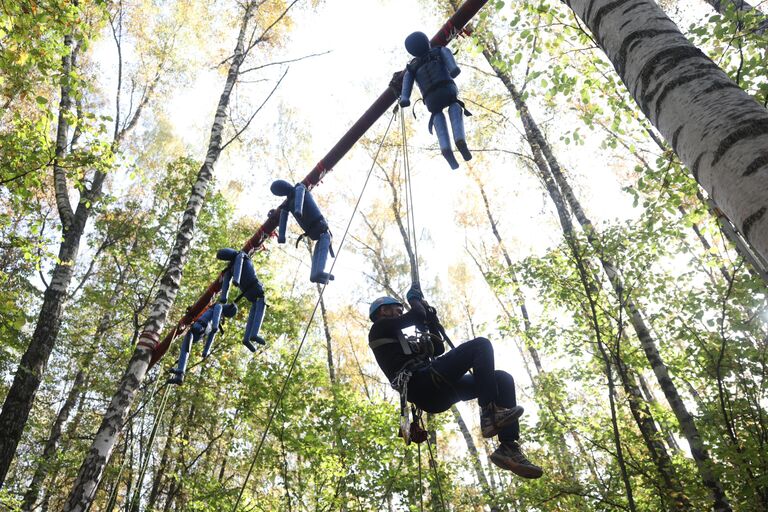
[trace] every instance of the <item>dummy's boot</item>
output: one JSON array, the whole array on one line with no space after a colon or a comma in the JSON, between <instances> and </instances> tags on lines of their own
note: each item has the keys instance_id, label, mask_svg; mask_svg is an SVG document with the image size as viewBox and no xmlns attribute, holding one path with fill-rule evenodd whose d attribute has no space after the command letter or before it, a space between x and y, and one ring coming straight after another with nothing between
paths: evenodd
<instances>
[{"instance_id":1,"label":"dummy's boot","mask_svg":"<svg viewBox=\"0 0 768 512\"><path fill-rule=\"evenodd\" d=\"M218 331L221 319L223 306L220 302L213 306L213 312L209 326L210 330L206 339L202 355L203 358L207 358L210 353L212 344Z\"/></svg>"},{"instance_id":2,"label":"dummy's boot","mask_svg":"<svg viewBox=\"0 0 768 512\"><path fill-rule=\"evenodd\" d=\"M327 257L330 249L331 239L330 233L326 231L320 237L317 241L313 252L310 279L311 282L322 284L327 284L329 281L335 279L333 275L324 271L325 266L327 261Z\"/></svg>"},{"instance_id":3,"label":"dummy's boot","mask_svg":"<svg viewBox=\"0 0 768 512\"><path fill-rule=\"evenodd\" d=\"M472 156L467 146L463 121L463 107L458 103L452 103L448 109L455 144L465 161L471 160Z\"/></svg>"},{"instance_id":4,"label":"dummy's boot","mask_svg":"<svg viewBox=\"0 0 768 512\"><path fill-rule=\"evenodd\" d=\"M255 352L257 348L251 343L254 341L261 345L265 345L265 340L258 335L265 314L266 306L264 299L260 298L251 305L244 336L243 343L251 352Z\"/></svg>"},{"instance_id":5,"label":"dummy's boot","mask_svg":"<svg viewBox=\"0 0 768 512\"><path fill-rule=\"evenodd\" d=\"M543 473L543 469L529 461L523 453L517 441L503 442L490 456L491 461L499 467L510 471L524 478L533 479L540 478Z\"/></svg>"},{"instance_id":6,"label":"dummy's boot","mask_svg":"<svg viewBox=\"0 0 768 512\"><path fill-rule=\"evenodd\" d=\"M453 154L451 146L450 137L445 116L441 111L437 113L433 114L432 121L438 139L438 143L442 154L449 164L452 169L458 169L459 165Z\"/></svg>"},{"instance_id":7,"label":"dummy's boot","mask_svg":"<svg viewBox=\"0 0 768 512\"><path fill-rule=\"evenodd\" d=\"M481 417L480 424L483 437L488 438L498 435L499 431L505 427L509 426L521 416L523 412L522 406L517 406L510 408L501 407L492 402L481 408Z\"/></svg>"},{"instance_id":8,"label":"dummy's boot","mask_svg":"<svg viewBox=\"0 0 768 512\"><path fill-rule=\"evenodd\" d=\"M179 385L183 382L192 342L192 333L188 332L183 339L177 368L173 368L169 370L172 375L166 382L169 384L175 384Z\"/></svg>"}]
</instances>

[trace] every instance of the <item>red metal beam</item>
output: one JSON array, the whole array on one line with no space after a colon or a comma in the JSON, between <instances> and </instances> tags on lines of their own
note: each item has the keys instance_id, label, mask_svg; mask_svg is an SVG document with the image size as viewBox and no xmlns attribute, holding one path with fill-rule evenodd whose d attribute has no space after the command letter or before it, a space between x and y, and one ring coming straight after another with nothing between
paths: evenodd
<instances>
[{"instance_id":1,"label":"red metal beam","mask_svg":"<svg viewBox=\"0 0 768 512\"><path fill-rule=\"evenodd\" d=\"M403 71L395 73L387 88L358 120L317 164L302 181L310 191L328 173L380 117L389 110L399 97L401 87ZM188 308L185 314L156 347L150 362L150 368L163 357L175 337L184 333L186 329L207 309L215 295L221 290L223 271L193 305ZM445 46L461 32L467 24L487 2L487 0L467 0L438 31L431 39L432 46ZM279 209L274 209L263 224L245 244L241 250L251 253L259 248L273 233L278 226L279 218Z\"/></svg>"}]
</instances>

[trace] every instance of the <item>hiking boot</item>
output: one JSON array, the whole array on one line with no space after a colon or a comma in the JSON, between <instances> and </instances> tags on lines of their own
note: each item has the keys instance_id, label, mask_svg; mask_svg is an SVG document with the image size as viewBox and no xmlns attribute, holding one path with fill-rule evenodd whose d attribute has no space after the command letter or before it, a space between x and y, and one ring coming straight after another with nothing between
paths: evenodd
<instances>
[{"instance_id":1,"label":"hiking boot","mask_svg":"<svg viewBox=\"0 0 768 512\"><path fill-rule=\"evenodd\" d=\"M536 479L542 476L543 472L541 468L530 462L522 452L517 442L503 442L490 456L491 461L500 468L511 471L520 477L531 479Z\"/></svg>"},{"instance_id":2,"label":"hiking boot","mask_svg":"<svg viewBox=\"0 0 768 512\"><path fill-rule=\"evenodd\" d=\"M498 435L499 431L505 427L510 425L518 418L522 415L524 409L520 406L516 406L511 408L500 407L492 402L486 406L481 408L481 417L480 424L483 437L488 438Z\"/></svg>"}]
</instances>

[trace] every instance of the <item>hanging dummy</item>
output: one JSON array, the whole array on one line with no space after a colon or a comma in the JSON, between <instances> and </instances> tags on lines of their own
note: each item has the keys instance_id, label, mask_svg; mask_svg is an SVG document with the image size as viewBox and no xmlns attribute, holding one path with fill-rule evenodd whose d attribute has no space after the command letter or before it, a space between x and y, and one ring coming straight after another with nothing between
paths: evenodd
<instances>
[{"instance_id":1,"label":"hanging dummy","mask_svg":"<svg viewBox=\"0 0 768 512\"><path fill-rule=\"evenodd\" d=\"M278 243L286 243L286 231L289 213L293 215L299 225L304 231L299 240L305 235L316 242L312 258L310 281L316 283L325 284L334 279L333 275L324 271L328 255L335 257L331 244L331 235L327 221L320 211L318 206L311 194L302 183L293 185L283 180L277 180L272 183L270 189L274 195L286 197L285 206L281 206L278 236Z\"/></svg>"},{"instance_id":2,"label":"hanging dummy","mask_svg":"<svg viewBox=\"0 0 768 512\"><path fill-rule=\"evenodd\" d=\"M473 157L467 147L462 115L471 115L464 107L463 103L458 100L458 89L453 79L459 74L460 70L450 50L444 47L431 48L428 37L423 32L414 32L405 39L405 46L408 52L415 57L407 66L404 74L399 105L404 108L409 105L414 80L419 87L424 102L431 115L428 127L431 134L434 126L441 152L453 170L460 167L453 154L447 122L443 110L447 107L455 144L466 162Z\"/></svg>"},{"instance_id":3,"label":"hanging dummy","mask_svg":"<svg viewBox=\"0 0 768 512\"><path fill-rule=\"evenodd\" d=\"M252 342L264 345L266 341L258 335L266 310L265 296L263 286L256 275L251 258L245 252L225 247L217 252L217 259L231 262L224 275L220 300L226 302L229 290L230 283L240 289L241 293L251 304L243 340L243 344L253 353L256 349Z\"/></svg>"},{"instance_id":4,"label":"hanging dummy","mask_svg":"<svg viewBox=\"0 0 768 512\"><path fill-rule=\"evenodd\" d=\"M223 304L220 302L206 310L192 325L183 339L177 367L170 370L173 375L166 382L170 384L180 384L183 382L191 349L192 344L200 340L203 336L207 335L206 342L203 351L203 358L207 358L210 352L214 338L220 328L221 320L222 316L226 318L231 318L235 316L237 312L237 307L234 303L228 304Z\"/></svg>"}]
</instances>

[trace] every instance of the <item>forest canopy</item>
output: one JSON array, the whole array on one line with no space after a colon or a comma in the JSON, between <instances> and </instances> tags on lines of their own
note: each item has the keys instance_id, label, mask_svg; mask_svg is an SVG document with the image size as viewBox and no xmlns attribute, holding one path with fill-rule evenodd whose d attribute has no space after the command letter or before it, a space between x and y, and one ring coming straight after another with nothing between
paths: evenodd
<instances>
[{"instance_id":1,"label":"forest canopy","mask_svg":"<svg viewBox=\"0 0 768 512\"><path fill-rule=\"evenodd\" d=\"M765 511L768 503L768 4L702 0L626 1L343 0L168 0L17 0L0 2L0 281L0 509L12 511L404 510L467 511ZM524 454L544 470L542 478L526 479L497 467L490 459L499 442L484 436L476 401L458 402L443 414L423 414L427 442L406 444L398 434L401 401L368 345L370 303L382 295L408 306L415 279L454 344L487 337L495 354L495 367L514 376ZM461 74L452 74L464 108L445 113L453 127L462 118L471 159L454 143L458 169L451 169L432 130L441 128L415 86L408 105L398 106L405 69L417 71L403 42L413 31L425 32L435 46L446 45ZM281 244L276 235L284 198L269 189L278 180L306 185L305 213L323 212L332 251L324 268L335 276L326 283L309 281L320 238L294 214ZM246 270L223 296L238 252ZM255 321L260 328L252 352L242 340ZM264 293L249 293L251 264ZM214 310L222 314L221 329L208 326Z\"/></svg>"}]
</instances>

